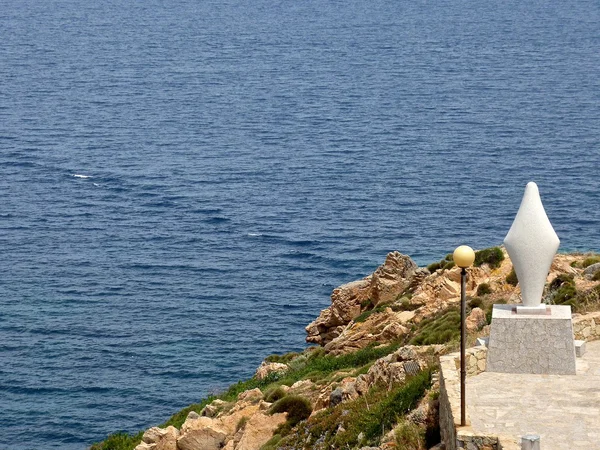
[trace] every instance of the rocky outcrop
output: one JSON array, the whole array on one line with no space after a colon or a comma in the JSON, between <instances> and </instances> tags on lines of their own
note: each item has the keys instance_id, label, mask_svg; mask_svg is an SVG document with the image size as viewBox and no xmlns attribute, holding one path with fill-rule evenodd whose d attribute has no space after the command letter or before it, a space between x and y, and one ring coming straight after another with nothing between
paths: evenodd
<instances>
[{"instance_id":1,"label":"rocky outcrop","mask_svg":"<svg viewBox=\"0 0 600 450\"><path fill-rule=\"evenodd\" d=\"M224 448L231 450L259 450L272 436L275 429L286 421L287 413L269 414L270 403L263 401L263 393L257 388L240 393L235 403L228 403L218 399L205 407L200 415L193 411L189 413L187 418L179 430L172 426L163 429L155 427L148 429L144 434L141 442L135 450L219 450Z\"/></svg>"},{"instance_id":2,"label":"rocky outcrop","mask_svg":"<svg viewBox=\"0 0 600 450\"><path fill-rule=\"evenodd\" d=\"M588 266L583 272L584 276L588 277L590 280L599 270L600 272L600 263L596 263Z\"/></svg>"},{"instance_id":3,"label":"rocky outcrop","mask_svg":"<svg viewBox=\"0 0 600 450\"><path fill-rule=\"evenodd\" d=\"M368 319L363 322L353 322L345 328L339 336L325 345L325 350L329 353L336 355L352 352L365 347L371 344L396 341L400 339L409 332L409 327L405 325L415 314L412 312L401 312L397 313L387 307L385 310L371 315Z\"/></svg>"},{"instance_id":4,"label":"rocky outcrop","mask_svg":"<svg viewBox=\"0 0 600 450\"><path fill-rule=\"evenodd\" d=\"M241 436L238 442L234 445L234 450L259 450L272 436L277 427L285 422L287 414L283 413L270 415L260 412L251 416L244 426L241 430Z\"/></svg>"},{"instance_id":5,"label":"rocky outcrop","mask_svg":"<svg viewBox=\"0 0 600 450\"><path fill-rule=\"evenodd\" d=\"M409 296L398 298L391 303L389 307L380 306L367 318L358 322L352 320L345 326L340 326L336 331L337 336L322 344L327 352L336 355L352 352L372 344L390 342L402 340L410 331L411 325L437 313L460 301L460 269L455 268L450 270L444 270L424 276L424 271L411 272L415 276L420 277L421 283L416 286L411 298L409 284L404 284L409 290ZM467 295L475 295L476 288L480 283L489 281L490 275L487 267L469 269L469 275L467 285Z\"/></svg>"},{"instance_id":6,"label":"rocky outcrop","mask_svg":"<svg viewBox=\"0 0 600 450\"><path fill-rule=\"evenodd\" d=\"M392 252L387 255L385 263L374 272L371 277L370 298L374 307L395 301L410 285L413 277L418 268L417 264L409 257L398 252Z\"/></svg>"},{"instance_id":7,"label":"rocky outcrop","mask_svg":"<svg viewBox=\"0 0 600 450\"><path fill-rule=\"evenodd\" d=\"M288 395L300 396L312 403L312 415L323 409L359 398L375 386L390 388L404 382L408 376L431 364L439 356L444 374L441 417L444 425L452 419L448 399L455 391L452 387L459 378L449 376L457 371L457 360L442 355L445 349L442 345L424 346L404 345L396 351L361 368L353 367L314 376L307 375L290 386L270 386L267 395L255 388L241 393L235 401L216 400L205 406L199 414L191 412L179 430L173 427L148 429L135 450L259 450L287 420L287 413L270 414L271 403L266 402L264 398L274 399L274 387ZM432 273L416 265L410 258L397 252L388 255L384 264L368 277L342 286L332 291L331 306L321 312L318 318L306 328L308 342L320 344L324 349L309 348L301 355L286 355L286 364L265 361L256 371L255 379L267 381L272 374L282 374L307 363L314 351L337 355L349 353L366 347L408 342L424 330L449 307L455 308L460 300L460 268L439 269ZM489 310L491 304L497 302L517 303L520 299L520 289L505 281L513 266L506 257L499 267L493 269L486 265L468 268L467 293L472 310L467 318L467 329L473 337L489 334L485 312L477 304ZM548 276L548 282L563 274L573 275L577 292L591 292L595 295L593 305L600 303L600 289L592 277L596 267L585 272L582 266L583 255L559 255L555 257ZM600 339L600 312L583 315L574 315L573 326L576 339ZM467 372L470 377L486 369L486 347L467 349ZM428 397L405 418L413 423L422 425L431 412ZM477 300L477 287L485 282L490 289ZM390 449L395 447L382 438L380 449Z\"/></svg>"},{"instance_id":8,"label":"rocky outcrop","mask_svg":"<svg viewBox=\"0 0 600 450\"><path fill-rule=\"evenodd\" d=\"M471 332L479 330L484 327L487 323L485 312L480 308L477 307L472 309L471 313L468 315L465 321L467 330Z\"/></svg>"},{"instance_id":9,"label":"rocky outcrop","mask_svg":"<svg viewBox=\"0 0 600 450\"><path fill-rule=\"evenodd\" d=\"M445 310L460 302L460 287L461 277L459 268L441 269L431 273L426 269L418 269L411 259L397 252L388 254L385 263L371 275L361 280L341 286L332 293L332 306L321 312L320 316L306 328L308 334L307 341L322 345L328 353L336 355L352 352L370 345L394 341L402 341L410 332L412 326ZM513 303L520 303L520 288L507 283L506 279L513 267L507 253L499 268L491 268L486 264L468 269L466 296L472 298L477 296L477 287L483 283L488 284L493 294L489 300ZM554 259L548 277L549 282L561 274L574 275L577 289L583 291L595 287L597 283L589 280L589 276L582 276L582 269L577 268L584 256L557 254ZM470 331L480 330L486 323L485 312L475 307L467 322Z\"/></svg>"},{"instance_id":10,"label":"rocky outcrop","mask_svg":"<svg viewBox=\"0 0 600 450\"><path fill-rule=\"evenodd\" d=\"M330 307L322 310L318 318L306 327L307 336L306 342L324 345L337 337L351 320L360 314L361 310L361 305L366 303L370 297L370 276L362 280L352 282L339 287L334 290L331 296L332 303Z\"/></svg>"},{"instance_id":11,"label":"rocky outcrop","mask_svg":"<svg viewBox=\"0 0 600 450\"><path fill-rule=\"evenodd\" d=\"M268 377L274 373L282 374L288 371L289 367L285 364L274 362L269 362L263 361L256 371L255 376L257 379L262 380Z\"/></svg>"},{"instance_id":12,"label":"rocky outcrop","mask_svg":"<svg viewBox=\"0 0 600 450\"><path fill-rule=\"evenodd\" d=\"M179 431L173 426L162 429L157 427L153 427L149 429L143 434L142 441L134 450L178 450L177 445L177 439L179 435Z\"/></svg>"},{"instance_id":13,"label":"rocky outcrop","mask_svg":"<svg viewBox=\"0 0 600 450\"><path fill-rule=\"evenodd\" d=\"M444 350L444 346L440 345L422 346L410 346L405 346L386 356L375 361L367 373L354 377L349 376L344 378L339 382L334 382L321 389L319 396L314 402L313 414L321 409L334 406L345 401L352 400L367 393L373 387L377 385L390 388L403 382L411 371L417 371L431 364ZM313 388L319 388L313 384Z\"/></svg>"},{"instance_id":14,"label":"rocky outcrop","mask_svg":"<svg viewBox=\"0 0 600 450\"><path fill-rule=\"evenodd\" d=\"M398 252L388 253L385 263L381 266L371 275L363 279L349 283L334 289L331 298L332 302L331 306L321 311L319 317L306 327L307 337L307 342L321 345L325 345L333 340L341 334L346 326L365 309L394 301L409 287L418 268L415 262L409 257Z\"/></svg>"},{"instance_id":15,"label":"rocky outcrop","mask_svg":"<svg viewBox=\"0 0 600 450\"><path fill-rule=\"evenodd\" d=\"M178 450L218 450L222 448L224 444L228 434L227 430L218 422L206 417L199 418L186 421L182 427L181 435L177 440L177 446Z\"/></svg>"}]
</instances>

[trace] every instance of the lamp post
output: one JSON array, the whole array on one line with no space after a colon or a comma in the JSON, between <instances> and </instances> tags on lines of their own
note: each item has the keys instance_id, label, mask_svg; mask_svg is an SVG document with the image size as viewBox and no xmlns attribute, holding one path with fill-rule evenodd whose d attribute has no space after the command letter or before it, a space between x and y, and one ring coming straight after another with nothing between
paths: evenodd
<instances>
[{"instance_id":1,"label":"lamp post","mask_svg":"<svg viewBox=\"0 0 600 450\"><path fill-rule=\"evenodd\" d=\"M466 370L465 364L466 330L465 322L466 318L466 268L471 266L475 259L475 254L472 248L465 245L463 245L456 248L453 254L453 259L456 265L461 268L461 348L460 352L461 378L461 426L466 426L465 390Z\"/></svg>"}]
</instances>

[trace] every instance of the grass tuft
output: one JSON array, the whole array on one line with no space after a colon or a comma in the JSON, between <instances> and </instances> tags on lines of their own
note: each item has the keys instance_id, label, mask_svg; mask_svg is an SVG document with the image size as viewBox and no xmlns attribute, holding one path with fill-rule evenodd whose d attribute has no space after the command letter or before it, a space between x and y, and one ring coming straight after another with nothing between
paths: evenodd
<instances>
[{"instance_id":1,"label":"grass tuft","mask_svg":"<svg viewBox=\"0 0 600 450\"><path fill-rule=\"evenodd\" d=\"M585 259L582 263L582 267L585 268L593 264L600 262L600 255L595 255Z\"/></svg>"},{"instance_id":2,"label":"grass tuft","mask_svg":"<svg viewBox=\"0 0 600 450\"><path fill-rule=\"evenodd\" d=\"M425 441L425 430L414 423L404 420L394 429L394 436L396 447L400 449L409 450L426 450Z\"/></svg>"},{"instance_id":3,"label":"grass tuft","mask_svg":"<svg viewBox=\"0 0 600 450\"><path fill-rule=\"evenodd\" d=\"M460 313L458 309L454 307L443 311L431 318L421 321L415 334L409 344L418 345L443 344L458 339L460 332Z\"/></svg>"}]
</instances>

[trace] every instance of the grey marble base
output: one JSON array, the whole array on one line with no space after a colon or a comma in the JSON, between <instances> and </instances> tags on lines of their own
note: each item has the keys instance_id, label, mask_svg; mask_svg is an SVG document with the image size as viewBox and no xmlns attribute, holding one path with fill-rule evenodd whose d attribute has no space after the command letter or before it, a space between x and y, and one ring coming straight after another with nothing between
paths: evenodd
<instances>
[{"instance_id":1,"label":"grey marble base","mask_svg":"<svg viewBox=\"0 0 600 450\"><path fill-rule=\"evenodd\" d=\"M494 305L493 309L490 338L488 346L488 351L486 371L508 373L551 374L576 374L575 350L570 306L558 305L548 305L548 313L544 315L537 314L529 315L516 313L515 305Z\"/></svg>"}]
</instances>

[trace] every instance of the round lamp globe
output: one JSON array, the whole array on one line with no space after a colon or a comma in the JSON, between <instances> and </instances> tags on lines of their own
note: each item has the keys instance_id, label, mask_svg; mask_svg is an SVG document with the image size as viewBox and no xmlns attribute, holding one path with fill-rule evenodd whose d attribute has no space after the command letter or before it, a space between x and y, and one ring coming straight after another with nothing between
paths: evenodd
<instances>
[{"instance_id":1,"label":"round lamp globe","mask_svg":"<svg viewBox=\"0 0 600 450\"><path fill-rule=\"evenodd\" d=\"M471 247L464 245L460 245L462 246L457 247L453 253L453 259L456 265L461 268L465 268L470 267L473 263L475 259L475 253Z\"/></svg>"}]
</instances>

